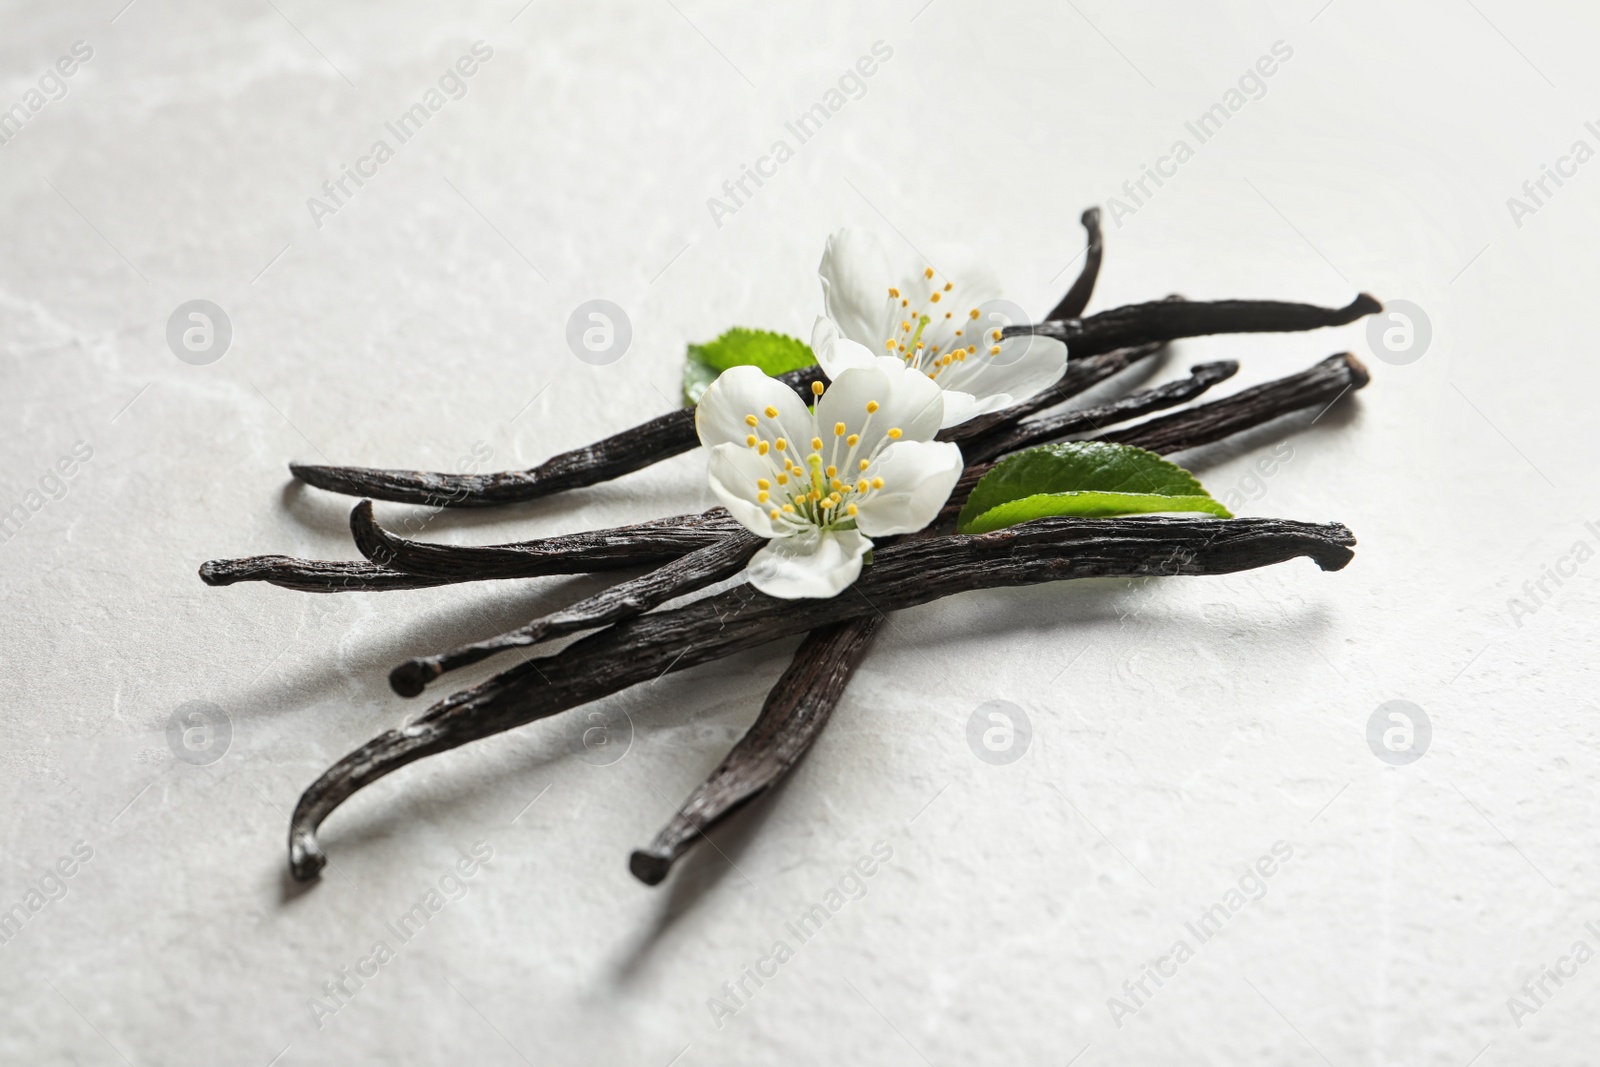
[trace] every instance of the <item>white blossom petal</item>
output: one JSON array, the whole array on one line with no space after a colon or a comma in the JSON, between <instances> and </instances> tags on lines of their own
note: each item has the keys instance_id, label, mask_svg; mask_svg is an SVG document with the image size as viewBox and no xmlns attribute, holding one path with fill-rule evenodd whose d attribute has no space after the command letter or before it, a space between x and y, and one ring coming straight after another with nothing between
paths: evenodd
<instances>
[{"instance_id":1,"label":"white blossom petal","mask_svg":"<svg viewBox=\"0 0 1600 1067\"><path fill-rule=\"evenodd\" d=\"M848 369L872 367L876 354L863 345L844 336L837 324L825 316L818 316L814 325L812 347L818 363L831 381Z\"/></svg>"},{"instance_id":2,"label":"white blossom petal","mask_svg":"<svg viewBox=\"0 0 1600 1067\"><path fill-rule=\"evenodd\" d=\"M770 519L772 504L758 502L758 479L774 480L774 473L766 458L743 444L719 444L711 449L708 464L708 479L712 491L738 522L758 536L772 538L787 532Z\"/></svg>"},{"instance_id":3,"label":"white blossom petal","mask_svg":"<svg viewBox=\"0 0 1600 1067\"><path fill-rule=\"evenodd\" d=\"M870 347L882 347L887 335L880 336L888 304L887 289L893 276L888 257L877 236L870 231L842 228L828 238L818 271L822 285L826 315L841 328L844 336Z\"/></svg>"},{"instance_id":4,"label":"white blossom petal","mask_svg":"<svg viewBox=\"0 0 1600 1067\"><path fill-rule=\"evenodd\" d=\"M1060 380L1066 370L1068 358L1066 346L1060 340L1033 335L1005 339L999 343L1000 353L991 356L987 347L942 371L939 380L949 394L965 393L973 397L975 402L967 418L997 410L1025 400ZM961 403L951 405L947 399L946 426L956 425L960 420L950 408L961 408Z\"/></svg>"},{"instance_id":5,"label":"white blossom petal","mask_svg":"<svg viewBox=\"0 0 1600 1067\"><path fill-rule=\"evenodd\" d=\"M751 559L748 572L751 585L762 592L781 599L830 598L847 588L860 575L864 555L872 549L872 542L856 530L822 530L812 529L796 535L772 540Z\"/></svg>"},{"instance_id":6,"label":"white blossom petal","mask_svg":"<svg viewBox=\"0 0 1600 1067\"><path fill-rule=\"evenodd\" d=\"M863 475L883 478L884 487L865 494L858 506L856 521L861 532L874 537L914 532L931 523L947 501L961 475L964 464L959 448L952 442L899 442L885 450Z\"/></svg>"},{"instance_id":7,"label":"white blossom petal","mask_svg":"<svg viewBox=\"0 0 1600 1067\"><path fill-rule=\"evenodd\" d=\"M711 447L731 443L745 445L752 433L760 440L773 440L781 435L792 439L810 436L811 417L806 405L791 388L752 366L737 366L725 371L707 388L696 408L696 428L702 444ZM756 416L759 425L753 427L747 421L750 415ZM773 416L766 415L769 409L777 413Z\"/></svg>"}]
</instances>

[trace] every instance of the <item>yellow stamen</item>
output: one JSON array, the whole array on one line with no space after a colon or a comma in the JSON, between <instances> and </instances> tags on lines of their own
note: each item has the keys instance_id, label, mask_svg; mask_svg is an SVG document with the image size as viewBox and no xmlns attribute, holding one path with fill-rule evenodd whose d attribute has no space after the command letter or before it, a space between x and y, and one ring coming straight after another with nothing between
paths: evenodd
<instances>
[{"instance_id":1,"label":"yellow stamen","mask_svg":"<svg viewBox=\"0 0 1600 1067\"><path fill-rule=\"evenodd\" d=\"M867 480L863 479L856 484L856 491L858 492L865 493L868 489L870 484Z\"/></svg>"},{"instance_id":2,"label":"yellow stamen","mask_svg":"<svg viewBox=\"0 0 1600 1067\"><path fill-rule=\"evenodd\" d=\"M830 465L825 468L825 475L831 479L835 477L837 473L837 467Z\"/></svg>"},{"instance_id":3,"label":"yellow stamen","mask_svg":"<svg viewBox=\"0 0 1600 1067\"><path fill-rule=\"evenodd\" d=\"M758 425L758 418L754 414L750 414L745 417L745 421L748 426L754 427Z\"/></svg>"},{"instance_id":4,"label":"yellow stamen","mask_svg":"<svg viewBox=\"0 0 1600 1067\"><path fill-rule=\"evenodd\" d=\"M980 313L977 308L974 308L969 311L969 317L974 320L978 318Z\"/></svg>"},{"instance_id":5,"label":"yellow stamen","mask_svg":"<svg viewBox=\"0 0 1600 1067\"><path fill-rule=\"evenodd\" d=\"M938 292L933 292L929 298L931 302L938 302L941 298L941 294Z\"/></svg>"},{"instance_id":6,"label":"yellow stamen","mask_svg":"<svg viewBox=\"0 0 1600 1067\"><path fill-rule=\"evenodd\" d=\"M927 279L932 279L934 275L934 270L930 267L926 268L925 267L924 276Z\"/></svg>"},{"instance_id":7,"label":"yellow stamen","mask_svg":"<svg viewBox=\"0 0 1600 1067\"><path fill-rule=\"evenodd\" d=\"M778 410L772 406L765 407L765 415L770 418L776 418L778 415Z\"/></svg>"},{"instance_id":8,"label":"yellow stamen","mask_svg":"<svg viewBox=\"0 0 1600 1067\"><path fill-rule=\"evenodd\" d=\"M767 503L769 498L769 493L762 491L757 496L758 503Z\"/></svg>"},{"instance_id":9,"label":"yellow stamen","mask_svg":"<svg viewBox=\"0 0 1600 1067\"><path fill-rule=\"evenodd\" d=\"M866 405L866 411L870 414L875 413L879 408L879 404L875 401L869 401Z\"/></svg>"},{"instance_id":10,"label":"yellow stamen","mask_svg":"<svg viewBox=\"0 0 1600 1067\"><path fill-rule=\"evenodd\" d=\"M949 292L953 287L953 283L947 282L944 287L944 291Z\"/></svg>"},{"instance_id":11,"label":"yellow stamen","mask_svg":"<svg viewBox=\"0 0 1600 1067\"><path fill-rule=\"evenodd\" d=\"M855 434L850 434L846 439L847 446L854 447L859 443L859 435Z\"/></svg>"},{"instance_id":12,"label":"yellow stamen","mask_svg":"<svg viewBox=\"0 0 1600 1067\"><path fill-rule=\"evenodd\" d=\"M853 504L847 505L846 510L847 515L853 517L857 515L858 511L857 505Z\"/></svg>"},{"instance_id":13,"label":"yellow stamen","mask_svg":"<svg viewBox=\"0 0 1600 1067\"><path fill-rule=\"evenodd\" d=\"M787 446L786 438L779 437L774 443L774 447L781 452L785 450Z\"/></svg>"},{"instance_id":14,"label":"yellow stamen","mask_svg":"<svg viewBox=\"0 0 1600 1067\"><path fill-rule=\"evenodd\" d=\"M823 447L823 443L821 439L817 437L814 437L811 442L811 446L814 451L819 451Z\"/></svg>"},{"instance_id":15,"label":"yellow stamen","mask_svg":"<svg viewBox=\"0 0 1600 1067\"><path fill-rule=\"evenodd\" d=\"M835 436L844 436L846 432L846 425L842 422L836 422L834 429Z\"/></svg>"},{"instance_id":16,"label":"yellow stamen","mask_svg":"<svg viewBox=\"0 0 1600 1067\"><path fill-rule=\"evenodd\" d=\"M890 287L888 291L891 298L900 298L900 293L898 289L894 287Z\"/></svg>"},{"instance_id":17,"label":"yellow stamen","mask_svg":"<svg viewBox=\"0 0 1600 1067\"><path fill-rule=\"evenodd\" d=\"M899 428L890 428L887 432L887 436L892 440L898 440L902 435L902 430Z\"/></svg>"},{"instance_id":18,"label":"yellow stamen","mask_svg":"<svg viewBox=\"0 0 1600 1067\"><path fill-rule=\"evenodd\" d=\"M824 385L819 381L813 381L811 384L811 390L814 396L821 396L824 391Z\"/></svg>"},{"instance_id":19,"label":"yellow stamen","mask_svg":"<svg viewBox=\"0 0 1600 1067\"><path fill-rule=\"evenodd\" d=\"M760 441L757 447L758 454L763 456L767 454L769 450L769 444L765 441Z\"/></svg>"},{"instance_id":20,"label":"yellow stamen","mask_svg":"<svg viewBox=\"0 0 1600 1067\"><path fill-rule=\"evenodd\" d=\"M746 442L749 447L756 447L758 439L755 434L747 435Z\"/></svg>"},{"instance_id":21,"label":"yellow stamen","mask_svg":"<svg viewBox=\"0 0 1600 1067\"><path fill-rule=\"evenodd\" d=\"M858 470L865 471L870 466L870 461L866 459L859 460Z\"/></svg>"},{"instance_id":22,"label":"yellow stamen","mask_svg":"<svg viewBox=\"0 0 1600 1067\"><path fill-rule=\"evenodd\" d=\"M882 477L877 477L872 480L872 487L875 489L882 489L885 483Z\"/></svg>"},{"instance_id":23,"label":"yellow stamen","mask_svg":"<svg viewBox=\"0 0 1600 1067\"><path fill-rule=\"evenodd\" d=\"M757 479L758 488L764 490L770 489L770 482L764 478Z\"/></svg>"},{"instance_id":24,"label":"yellow stamen","mask_svg":"<svg viewBox=\"0 0 1600 1067\"><path fill-rule=\"evenodd\" d=\"M991 356L995 356L999 354L1001 350L1000 345L994 345L989 349L989 353Z\"/></svg>"}]
</instances>

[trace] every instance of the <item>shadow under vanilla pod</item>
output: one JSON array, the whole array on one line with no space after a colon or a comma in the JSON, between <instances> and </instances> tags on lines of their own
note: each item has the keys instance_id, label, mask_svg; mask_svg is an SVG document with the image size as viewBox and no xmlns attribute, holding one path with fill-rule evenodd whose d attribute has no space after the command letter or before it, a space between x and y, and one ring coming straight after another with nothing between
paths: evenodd
<instances>
[{"instance_id":1,"label":"shadow under vanilla pod","mask_svg":"<svg viewBox=\"0 0 1600 1067\"><path fill-rule=\"evenodd\" d=\"M431 544L394 536L377 525L369 499L354 508L350 527L363 561L302 560L279 556L210 561L199 572L209 585L255 580L312 592L422 588L456 583L655 566L653 570L496 637L401 663L389 677L396 693L413 697L446 672L508 650L592 630L558 652L533 658L441 700L406 726L382 733L334 764L303 793L289 826L290 870L298 880L314 879L327 860L316 835L325 818L360 789L409 763L603 698L635 684L799 634L806 634L749 730L648 846L633 852L629 869L646 884L658 884L695 840L778 782L803 756L825 726L886 613L965 591L1095 577L1220 575L1305 557L1324 570L1338 570L1351 560L1354 537L1343 525L1277 519L1055 514L984 533L955 533L961 508L984 474L1029 450L1070 438L1166 454L1220 441L1307 409L1324 410L1369 382L1365 368L1350 354L1337 354L1299 372L1204 403L1181 408L1236 372L1234 361L1197 364L1188 377L1074 411L1053 411L1067 401L1157 357L1172 339L1228 332L1291 332L1347 324L1382 307L1365 293L1340 309L1270 301L1191 302L1173 298L1083 316L1103 259L1097 209L1082 215L1090 245L1082 272L1058 305L1041 322L1005 327L1005 338L1039 335L1064 342L1071 359L1058 381L1016 404L940 430L935 439L959 445L965 467L934 523L915 533L883 538L854 585L827 599L778 599L745 584L662 608L741 572L764 543L722 508L608 529L487 547ZM291 465L300 480L333 491L435 506L481 507L520 501L608 480L696 447L695 412L673 412L525 471L473 474ZM807 402L828 380L818 366L781 376Z\"/></svg>"}]
</instances>

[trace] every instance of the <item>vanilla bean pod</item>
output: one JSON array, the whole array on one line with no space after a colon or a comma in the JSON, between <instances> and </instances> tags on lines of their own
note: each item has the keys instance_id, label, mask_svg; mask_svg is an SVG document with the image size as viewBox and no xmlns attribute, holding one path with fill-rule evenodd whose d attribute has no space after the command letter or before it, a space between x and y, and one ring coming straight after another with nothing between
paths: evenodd
<instances>
[{"instance_id":1,"label":"vanilla bean pod","mask_svg":"<svg viewBox=\"0 0 1600 1067\"><path fill-rule=\"evenodd\" d=\"M1226 574L1306 556L1328 571L1348 564L1354 539L1345 526L1272 519L1212 520L1140 517L1121 519L1050 518L976 536L909 538L884 549L849 593L829 599L780 601L743 586L672 609L633 617L580 640L555 655L531 660L441 701L408 726L385 732L340 760L305 791L295 809L289 837L291 871L300 881L313 878L325 863L315 830L332 810L362 787L411 762L601 698L638 683L838 621L918 605L960 592L1080 578Z\"/></svg>"},{"instance_id":2,"label":"vanilla bean pod","mask_svg":"<svg viewBox=\"0 0 1600 1067\"><path fill-rule=\"evenodd\" d=\"M986 463L1002 455L1035 445L1058 440L1068 435L1119 423L1186 403L1237 372L1239 363L1228 360L1196 364L1190 368L1190 376L1142 391L1096 407L1030 419L980 439L962 449L967 464Z\"/></svg>"},{"instance_id":3,"label":"vanilla bean pod","mask_svg":"<svg viewBox=\"0 0 1600 1067\"><path fill-rule=\"evenodd\" d=\"M1166 454L1211 443L1304 409L1330 406L1346 393L1366 386L1371 376L1363 364L1349 352L1328 357L1304 371L1245 389L1238 393L1137 424L1096 434L1091 440L1127 444ZM968 464L935 524L949 529L977 481L995 465L991 462L976 462Z\"/></svg>"},{"instance_id":4,"label":"vanilla bean pod","mask_svg":"<svg viewBox=\"0 0 1600 1067\"><path fill-rule=\"evenodd\" d=\"M664 879L674 862L706 831L775 785L802 757L826 725L848 681L864 657L885 616L870 614L814 629L797 649L788 668L772 687L755 722L712 773L647 847L631 853L629 870L644 883L654 886Z\"/></svg>"},{"instance_id":5,"label":"vanilla bean pod","mask_svg":"<svg viewBox=\"0 0 1600 1067\"><path fill-rule=\"evenodd\" d=\"M1079 357L1123 347L1224 333L1296 332L1348 324L1383 309L1381 303L1365 292L1342 308L1277 301L1229 300L1208 302L1162 301L1122 306L1088 317L1009 326L1001 330L1004 337L1036 335L1063 340L1072 356Z\"/></svg>"},{"instance_id":6,"label":"vanilla bean pod","mask_svg":"<svg viewBox=\"0 0 1600 1067\"><path fill-rule=\"evenodd\" d=\"M559 454L532 469L478 474L297 464L290 464L291 474L305 483L341 494L438 507L489 507L532 500L554 492L592 485L616 478L699 446L692 407L667 413L583 448ZM778 377L810 403L812 381L828 382L820 368L813 365Z\"/></svg>"},{"instance_id":7,"label":"vanilla bean pod","mask_svg":"<svg viewBox=\"0 0 1600 1067\"><path fill-rule=\"evenodd\" d=\"M461 579L428 577L397 570L363 560L313 560L277 555L260 556L208 561L199 568L199 575L203 583L214 586L227 586L238 582L261 581L297 591L321 593L400 590L438 587Z\"/></svg>"},{"instance_id":8,"label":"vanilla bean pod","mask_svg":"<svg viewBox=\"0 0 1600 1067\"><path fill-rule=\"evenodd\" d=\"M1049 320L1071 319L1080 316L1090 300L1101 267L1103 256L1103 238L1100 226L1100 208L1091 206L1082 213L1080 221L1086 232L1087 240L1085 255L1085 264L1077 278L1064 296L1045 318Z\"/></svg>"},{"instance_id":9,"label":"vanilla bean pod","mask_svg":"<svg viewBox=\"0 0 1600 1067\"><path fill-rule=\"evenodd\" d=\"M419 695L428 683L446 671L469 665L505 649L528 646L644 613L666 601L693 592L738 573L765 542L742 528L718 541L677 558L640 577L622 582L575 604L539 618L515 630L440 654L408 660L392 670L388 679L396 694L408 697Z\"/></svg>"}]
</instances>

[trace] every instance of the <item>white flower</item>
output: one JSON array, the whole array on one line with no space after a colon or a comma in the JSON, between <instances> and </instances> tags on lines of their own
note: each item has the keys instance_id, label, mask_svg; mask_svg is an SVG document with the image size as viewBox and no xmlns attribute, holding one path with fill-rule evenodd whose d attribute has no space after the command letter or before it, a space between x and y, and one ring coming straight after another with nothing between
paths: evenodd
<instances>
[{"instance_id":1,"label":"white flower","mask_svg":"<svg viewBox=\"0 0 1600 1067\"><path fill-rule=\"evenodd\" d=\"M929 524L946 502L964 466L956 444L932 441L942 422L943 394L926 375L909 372L900 360L863 352L844 354L853 364L835 376L827 389L814 382L815 406L810 410L791 388L748 365L728 369L706 391L695 410L699 438L711 450L708 468L711 489L739 522L769 542L750 560L750 582L762 592L785 599L833 597L857 579L874 537L913 532ZM861 347L840 339L835 346Z\"/></svg>"},{"instance_id":2,"label":"white flower","mask_svg":"<svg viewBox=\"0 0 1600 1067\"><path fill-rule=\"evenodd\" d=\"M1001 339L997 325L1005 325L1005 314L995 307L1000 288L987 270L971 270L960 280L947 279L925 264L896 274L879 240L870 232L844 228L829 237L819 269L826 315L817 320L812 342L824 371L832 378L861 362L861 353L852 348L835 348L833 338L840 336L866 347L868 355L894 355L934 380L945 393L944 427L951 426L1024 400L1062 378L1068 355L1061 341L1031 335Z\"/></svg>"}]
</instances>

